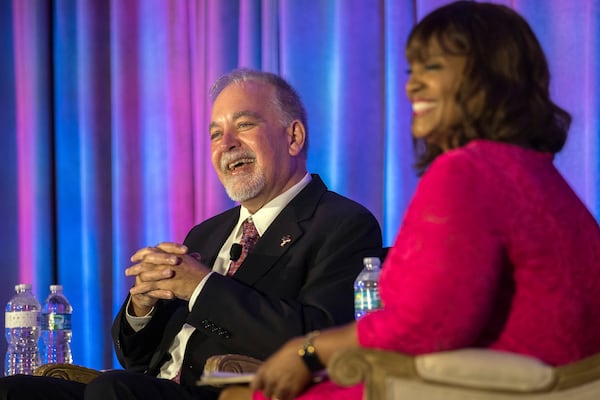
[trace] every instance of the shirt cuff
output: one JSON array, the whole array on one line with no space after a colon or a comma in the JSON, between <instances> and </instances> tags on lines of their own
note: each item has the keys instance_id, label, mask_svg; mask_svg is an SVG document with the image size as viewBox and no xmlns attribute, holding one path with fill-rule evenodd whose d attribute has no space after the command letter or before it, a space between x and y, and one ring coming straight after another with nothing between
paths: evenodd
<instances>
[{"instance_id":1,"label":"shirt cuff","mask_svg":"<svg viewBox=\"0 0 600 400\"><path fill-rule=\"evenodd\" d=\"M125 309L126 311L126 319L129 324L134 331L137 332L144 328L148 323L152 317L151 315L154 310L153 306L150 311L145 315L140 317L134 316L129 313L129 309L131 298L129 298Z\"/></svg>"}]
</instances>

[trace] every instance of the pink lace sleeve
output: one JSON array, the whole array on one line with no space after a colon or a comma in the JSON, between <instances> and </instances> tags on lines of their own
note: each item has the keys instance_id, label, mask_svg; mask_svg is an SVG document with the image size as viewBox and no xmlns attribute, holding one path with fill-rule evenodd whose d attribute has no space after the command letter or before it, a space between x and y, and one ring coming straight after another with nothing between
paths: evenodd
<instances>
[{"instance_id":1,"label":"pink lace sleeve","mask_svg":"<svg viewBox=\"0 0 600 400\"><path fill-rule=\"evenodd\" d=\"M400 231L384 265L380 284L384 310L368 315L358 323L359 340L362 346L387 349L412 354L432 352L469 345L478 337L490 311L502 263L501 247L497 234L490 230L492 215L489 208L489 183L467 159L444 155L439 158L422 178L407 212Z\"/></svg>"}]
</instances>

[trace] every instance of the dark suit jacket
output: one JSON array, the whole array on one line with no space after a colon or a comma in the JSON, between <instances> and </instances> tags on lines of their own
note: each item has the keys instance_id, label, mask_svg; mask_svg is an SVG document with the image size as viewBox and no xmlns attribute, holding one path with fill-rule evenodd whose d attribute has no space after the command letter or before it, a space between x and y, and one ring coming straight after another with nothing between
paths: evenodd
<instances>
[{"instance_id":1,"label":"dark suit jacket","mask_svg":"<svg viewBox=\"0 0 600 400\"><path fill-rule=\"evenodd\" d=\"M328 190L317 174L313 179L282 211L263 234L233 277L211 274L195 303L192 312L188 312L188 303L180 300L160 301L156 306L150 323L136 334L125 320L125 302L113 324L113 337L118 358L124 368L156 375L168 356L168 348L185 321L195 327L196 332L187 344L183 370L200 377L205 359L214 354L237 353L264 359L278 349L286 340L310 331L353 321L353 281L363 267L362 258L368 256L380 256L382 244L380 227L373 215L363 206ZM236 207L195 226L184 241L190 252L198 252L206 266L212 266L222 246L238 220L240 208ZM290 238L289 244L281 238Z\"/></svg>"}]
</instances>

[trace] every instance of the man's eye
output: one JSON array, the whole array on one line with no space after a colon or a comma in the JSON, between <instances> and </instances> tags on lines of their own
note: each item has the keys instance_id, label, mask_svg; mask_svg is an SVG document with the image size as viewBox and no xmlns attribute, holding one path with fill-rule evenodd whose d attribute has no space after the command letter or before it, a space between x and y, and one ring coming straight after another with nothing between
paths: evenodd
<instances>
[{"instance_id":1,"label":"man's eye","mask_svg":"<svg viewBox=\"0 0 600 400\"><path fill-rule=\"evenodd\" d=\"M246 121L238 123L238 128L241 129L248 129L254 126L255 124L251 122Z\"/></svg>"},{"instance_id":2,"label":"man's eye","mask_svg":"<svg viewBox=\"0 0 600 400\"><path fill-rule=\"evenodd\" d=\"M214 131L210 132L210 140L215 140L219 138L222 134L222 132L220 131Z\"/></svg>"}]
</instances>

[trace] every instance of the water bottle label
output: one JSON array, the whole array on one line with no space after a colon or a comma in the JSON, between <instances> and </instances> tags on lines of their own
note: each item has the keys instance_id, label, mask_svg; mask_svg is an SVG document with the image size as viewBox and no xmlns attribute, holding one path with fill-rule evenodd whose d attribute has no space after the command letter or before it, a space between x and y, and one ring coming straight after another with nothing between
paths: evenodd
<instances>
[{"instance_id":1,"label":"water bottle label","mask_svg":"<svg viewBox=\"0 0 600 400\"><path fill-rule=\"evenodd\" d=\"M43 330L71 330L71 314L63 314L51 313L49 314L43 314L41 324Z\"/></svg>"},{"instance_id":2,"label":"water bottle label","mask_svg":"<svg viewBox=\"0 0 600 400\"><path fill-rule=\"evenodd\" d=\"M31 327L40 326L40 311L6 311L5 314L5 328L12 328Z\"/></svg>"},{"instance_id":3,"label":"water bottle label","mask_svg":"<svg viewBox=\"0 0 600 400\"><path fill-rule=\"evenodd\" d=\"M381 302L378 290L359 290L355 292L355 310L373 310L381 308Z\"/></svg>"}]
</instances>

